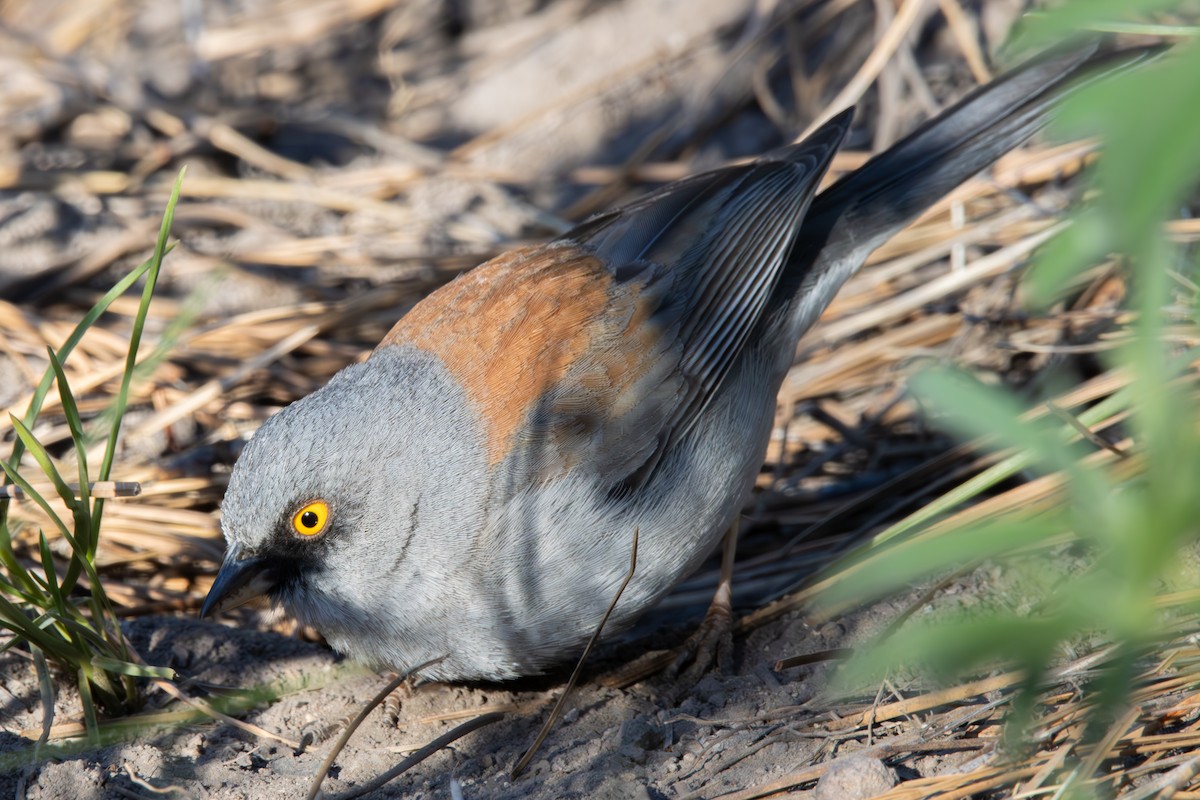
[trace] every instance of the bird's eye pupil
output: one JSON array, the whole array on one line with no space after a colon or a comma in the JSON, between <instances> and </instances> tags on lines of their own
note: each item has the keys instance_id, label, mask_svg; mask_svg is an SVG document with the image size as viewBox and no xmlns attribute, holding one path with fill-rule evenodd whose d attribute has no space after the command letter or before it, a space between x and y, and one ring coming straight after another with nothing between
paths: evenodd
<instances>
[{"instance_id":1,"label":"bird's eye pupil","mask_svg":"<svg viewBox=\"0 0 1200 800\"><path fill-rule=\"evenodd\" d=\"M301 517L301 522L304 527L309 528L317 527L319 521L318 516L314 511L305 511Z\"/></svg>"}]
</instances>

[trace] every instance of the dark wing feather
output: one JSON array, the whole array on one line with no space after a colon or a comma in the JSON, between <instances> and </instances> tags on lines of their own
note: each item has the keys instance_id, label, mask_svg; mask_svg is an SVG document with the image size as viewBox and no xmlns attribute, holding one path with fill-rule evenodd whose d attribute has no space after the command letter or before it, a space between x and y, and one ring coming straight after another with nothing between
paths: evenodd
<instances>
[{"instance_id":1,"label":"dark wing feather","mask_svg":"<svg viewBox=\"0 0 1200 800\"><path fill-rule=\"evenodd\" d=\"M816 319L842 285L878 247L964 181L983 170L1045 126L1062 95L1081 84L1127 69L1163 52L1155 47L1127 50L1097 56L1095 43L1071 51L1043 54L979 88L817 196L806 216L789 264L773 298L771 314L790 313L787 336L793 343Z\"/></svg>"},{"instance_id":2,"label":"dark wing feather","mask_svg":"<svg viewBox=\"0 0 1200 800\"><path fill-rule=\"evenodd\" d=\"M583 360L549 396L542 413L532 419L534 430L559 439L568 431L581 432L586 438L569 437L571 448L583 446L614 486L632 486L645 480L666 450L692 427L716 393L762 317L792 249L794 239L820 181L850 125L852 110L830 121L806 141L746 165L706 173L669 186L626 207L590 220L562 238L599 257L614 276L614 323L611 336L596 338L595 358ZM634 377L613 394L614 362L639 364L635 369L620 371ZM616 409L602 424L584 418L598 409ZM611 396L597 399L596 386L605 386ZM638 298L633 307L617 312L630 297Z\"/></svg>"}]
</instances>

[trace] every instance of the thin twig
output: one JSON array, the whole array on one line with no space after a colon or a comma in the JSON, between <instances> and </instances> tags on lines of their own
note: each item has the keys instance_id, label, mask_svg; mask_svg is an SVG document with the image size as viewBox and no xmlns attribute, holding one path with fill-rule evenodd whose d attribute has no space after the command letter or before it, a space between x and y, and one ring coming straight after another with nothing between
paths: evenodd
<instances>
[{"instance_id":1,"label":"thin twig","mask_svg":"<svg viewBox=\"0 0 1200 800\"><path fill-rule=\"evenodd\" d=\"M321 786L334 762L346 745L353 734L371 712L405 681L412 675L443 660L445 655L422 663L399 674L382 689L363 707L338 738L316 772L307 795L307 800L315 800L321 793Z\"/></svg>"},{"instance_id":2,"label":"thin twig","mask_svg":"<svg viewBox=\"0 0 1200 800\"><path fill-rule=\"evenodd\" d=\"M601 635L605 625L636 570L638 542L638 530L635 528L629 569L597 627L587 644L566 686L534 741L513 768L510 775L513 780L519 777L528 765L560 715L567 699L577 683L587 659Z\"/></svg>"},{"instance_id":3,"label":"thin twig","mask_svg":"<svg viewBox=\"0 0 1200 800\"><path fill-rule=\"evenodd\" d=\"M141 491L141 483L128 481L95 481L88 484L90 497L108 499L120 497L134 497L139 495ZM28 499L24 491L19 487L11 484L0 487L0 498L6 499L23 500ZM49 484L33 484L34 490L44 494L50 494L54 493L54 487ZM79 483L67 483L68 488L73 492L75 497L79 497Z\"/></svg>"},{"instance_id":4,"label":"thin twig","mask_svg":"<svg viewBox=\"0 0 1200 800\"><path fill-rule=\"evenodd\" d=\"M795 141L799 142L805 139L836 114L856 103L878 76L916 22L927 0L907 0L880 38L870 55L852 79L826 108Z\"/></svg>"},{"instance_id":5,"label":"thin twig","mask_svg":"<svg viewBox=\"0 0 1200 800\"><path fill-rule=\"evenodd\" d=\"M508 714L493 712L479 716L455 728L416 751L399 764L359 787L341 794L326 796L324 800L352 800L376 790L455 741L476 730L506 718Z\"/></svg>"}]
</instances>

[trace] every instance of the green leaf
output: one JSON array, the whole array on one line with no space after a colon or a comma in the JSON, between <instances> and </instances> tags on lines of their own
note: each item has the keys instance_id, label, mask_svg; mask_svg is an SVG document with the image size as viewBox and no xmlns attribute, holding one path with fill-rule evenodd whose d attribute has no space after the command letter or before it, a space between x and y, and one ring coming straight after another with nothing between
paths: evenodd
<instances>
[{"instance_id":1,"label":"green leaf","mask_svg":"<svg viewBox=\"0 0 1200 800\"><path fill-rule=\"evenodd\" d=\"M934 624L907 627L899 634L855 653L839 670L836 681L843 688L859 687L875 683L889 672L898 668L915 668L929 673L937 683L944 683L978 666L999 662L1011 667L1026 667L1047 663L1057 650L1065 628L1060 620L995 615L976 619L956 620L939 620Z\"/></svg>"},{"instance_id":2,"label":"green leaf","mask_svg":"<svg viewBox=\"0 0 1200 800\"><path fill-rule=\"evenodd\" d=\"M92 659L93 665L107 672L141 678L149 678L169 680L173 680L177 677L175 672L172 668L148 666L104 656L98 656Z\"/></svg>"},{"instance_id":3,"label":"green leaf","mask_svg":"<svg viewBox=\"0 0 1200 800\"><path fill-rule=\"evenodd\" d=\"M65 523L44 497L20 474L14 466L4 462L0 462L0 467L11 482L19 487L27 498L36 503L51 520L63 536L71 536ZM22 429L44 456L45 452L23 425L13 418L15 425L22 425L18 431L18 436L22 435ZM51 467L52 472L56 477L58 473ZM61 484L61 476L57 477Z\"/></svg>"},{"instance_id":4,"label":"green leaf","mask_svg":"<svg viewBox=\"0 0 1200 800\"><path fill-rule=\"evenodd\" d=\"M44 601L45 594L37 590L37 586L31 589L25 585L25 581L33 581L37 574L26 570L22 567L18 582L14 582L10 576L0 572L0 596L14 597L25 603L35 606Z\"/></svg>"},{"instance_id":5,"label":"green leaf","mask_svg":"<svg viewBox=\"0 0 1200 800\"><path fill-rule=\"evenodd\" d=\"M82 570L82 561L94 561L98 543L92 526L86 449L82 419L62 365L52 348L47 348L51 367L56 377L60 397L74 446L78 467L79 499L73 510L76 538L83 549L82 553L76 552L69 566L63 584L67 593L74 587Z\"/></svg>"},{"instance_id":6,"label":"green leaf","mask_svg":"<svg viewBox=\"0 0 1200 800\"><path fill-rule=\"evenodd\" d=\"M186 168L179 173L167 203L142 295L132 328L125 366L115 405L115 419L111 430L98 476L98 480L104 481L109 479L122 417L128 401L129 390L136 363L137 355L147 315L167 248L167 241Z\"/></svg>"},{"instance_id":7,"label":"green leaf","mask_svg":"<svg viewBox=\"0 0 1200 800\"><path fill-rule=\"evenodd\" d=\"M68 615L67 604L65 598L58 581L54 563L54 557L44 533L39 532L39 547L42 565L48 591L55 607L62 616Z\"/></svg>"},{"instance_id":8,"label":"green leaf","mask_svg":"<svg viewBox=\"0 0 1200 800\"><path fill-rule=\"evenodd\" d=\"M0 596L0 618L5 619L5 625L17 635L50 654L56 658L64 652L64 642L50 634L39 624L37 619L32 619L20 608L11 603L8 599Z\"/></svg>"},{"instance_id":9,"label":"green leaf","mask_svg":"<svg viewBox=\"0 0 1200 800\"><path fill-rule=\"evenodd\" d=\"M92 674L86 665L81 665L77 672L77 679L80 692L80 698L85 720L85 728L88 733L89 742L96 745L99 741L99 727L97 710L92 690Z\"/></svg>"},{"instance_id":10,"label":"green leaf","mask_svg":"<svg viewBox=\"0 0 1200 800\"><path fill-rule=\"evenodd\" d=\"M1043 543L1063 532L1062 515L1044 515L1030 519L1012 517L988 521L966 528L949 531L939 536L919 536L890 546L874 549L857 562L846 567L832 587L821 594L817 604L819 608L837 607L854 602L863 602L890 594L908 587L932 574L942 573L1027 547Z\"/></svg>"},{"instance_id":11,"label":"green leaf","mask_svg":"<svg viewBox=\"0 0 1200 800\"><path fill-rule=\"evenodd\" d=\"M55 717L55 693L54 684L46 661L44 652L39 648L31 645L31 650L39 683L39 690L42 706L42 731L35 746L35 760L39 750L49 739Z\"/></svg>"},{"instance_id":12,"label":"green leaf","mask_svg":"<svg viewBox=\"0 0 1200 800\"><path fill-rule=\"evenodd\" d=\"M1182 6L1181 0L1077 0L1059 4L1050 10L1025 15L1015 28L1006 50L1021 52L1040 49L1061 44L1065 39L1078 38L1090 32L1109 31L1123 23L1127 25L1144 21L1145 17L1156 12L1171 10Z\"/></svg>"},{"instance_id":13,"label":"green leaf","mask_svg":"<svg viewBox=\"0 0 1200 800\"><path fill-rule=\"evenodd\" d=\"M105 313L112 303L126 291L152 267L154 261L152 257L144 262L115 284L88 312L75 327L59 349L58 354L60 359L65 360L100 316ZM53 370L47 368L35 392L23 419L27 426L31 426L36 419L54 381ZM18 439L9 458L10 462L17 463L25 451L22 444ZM5 518L9 500L0 500L0 522ZM173 244L168 250L173 249Z\"/></svg>"},{"instance_id":14,"label":"green leaf","mask_svg":"<svg viewBox=\"0 0 1200 800\"><path fill-rule=\"evenodd\" d=\"M1068 441L1079 436L1073 428L1052 424L1049 418L1023 419L1024 410L1012 395L1001 389L985 386L971 376L959 370L925 370L910 381L913 391L943 413L948 424L967 437L991 438L1002 449L1013 447L1024 452L1046 472L1063 472L1068 478L1068 488L1080 509L1089 509L1096 518L1091 524L1101 526L1110 498L1110 488L1099 473L1084 467L1080 462L1089 450Z\"/></svg>"},{"instance_id":15,"label":"green leaf","mask_svg":"<svg viewBox=\"0 0 1200 800\"><path fill-rule=\"evenodd\" d=\"M1015 448L1027 451L1046 473L1071 469L1084 451L1064 444L1058 428L1045 418L1027 421L1020 419L1026 410L1011 394L1002 389L986 386L961 369L926 369L910 379L910 386L914 393L944 416L944 421L965 437L990 440L997 449Z\"/></svg>"},{"instance_id":16,"label":"green leaf","mask_svg":"<svg viewBox=\"0 0 1200 800\"><path fill-rule=\"evenodd\" d=\"M186 168L179 173L167 203L142 295L130 335L130 341L120 386L114 404L113 418L97 479L106 482L110 475L124 413L127 406L130 387L135 367L142 334L164 256L168 250L167 241ZM103 511L104 503L102 499L96 499L93 525L98 529Z\"/></svg>"},{"instance_id":17,"label":"green leaf","mask_svg":"<svg viewBox=\"0 0 1200 800\"><path fill-rule=\"evenodd\" d=\"M1181 99L1194 96L1195 76L1200 73L1200 43L1188 41L1159 60L1082 87L1064 99L1051 129L1059 136L1093 136L1102 131L1104 153L1090 174L1099 196L1083 210L1074 215L1072 225L1046 246L1030 276L1030 301L1041 308L1053 300L1079 271L1090 267L1115 252L1130 254L1147 263L1146 245L1162 237L1161 220L1196 183L1200 169L1200 112L1195 104ZM1158 277L1146 271L1140 277L1156 281ZM1146 288L1139 280L1138 291Z\"/></svg>"}]
</instances>

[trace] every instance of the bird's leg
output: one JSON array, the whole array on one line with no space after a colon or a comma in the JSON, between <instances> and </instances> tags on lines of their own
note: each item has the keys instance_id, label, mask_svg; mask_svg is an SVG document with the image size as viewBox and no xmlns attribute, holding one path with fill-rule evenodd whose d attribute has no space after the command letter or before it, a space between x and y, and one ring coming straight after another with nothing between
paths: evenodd
<instances>
[{"instance_id":1,"label":"bird's leg","mask_svg":"<svg viewBox=\"0 0 1200 800\"><path fill-rule=\"evenodd\" d=\"M673 651L674 659L668 670L669 674L679 675L685 683L694 683L714 665L719 672L727 675L732 672L733 641L732 582L740 520L735 520L724 536L719 581L711 603L700 626L682 645Z\"/></svg>"},{"instance_id":2,"label":"bird's leg","mask_svg":"<svg viewBox=\"0 0 1200 800\"><path fill-rule=\"evenodd\" d=\"M670 674L680 676L682 685L697 682L714 663L718 670L726 675L732 673L732 633L733 625L732 602L732 575L738 535L739 523L736 519L723 540L720 576L714 597L699 627L683 644L673 650L648 653L600 681L604 685L624 688L665 670Z\"/></svg>"},{"instance_id":3,"label":"bird's leg","mask_svg":"<svg viewBox=\"0 0 1200 800\"><path fill-rule=\"evenodd\" d=\"M383 706L385 717L392 727L401 727L401 714L403 703L412 698L415 691L415 679L411 677L401 684L384 699Z\"/></svg>"}]
</instances>

